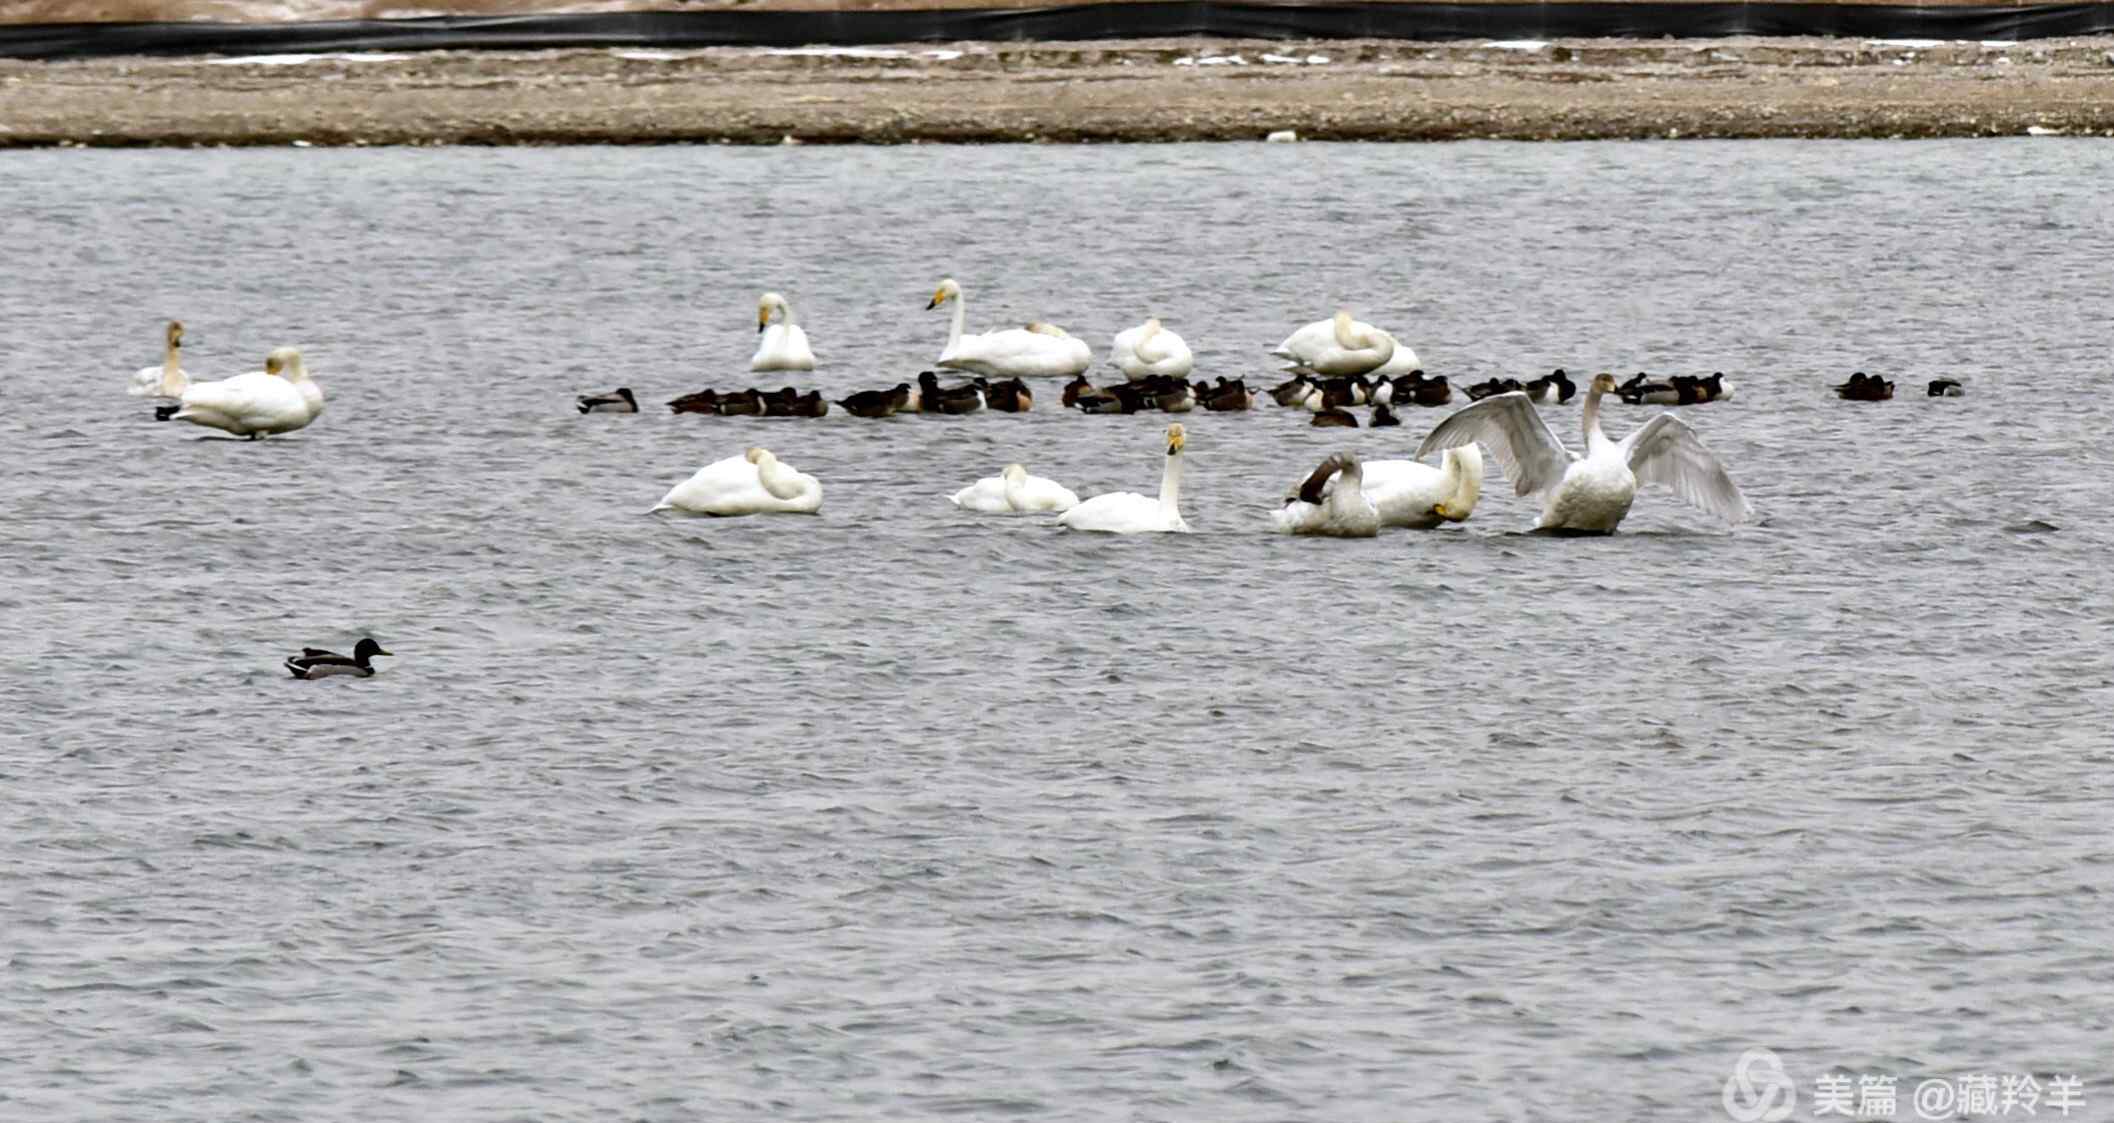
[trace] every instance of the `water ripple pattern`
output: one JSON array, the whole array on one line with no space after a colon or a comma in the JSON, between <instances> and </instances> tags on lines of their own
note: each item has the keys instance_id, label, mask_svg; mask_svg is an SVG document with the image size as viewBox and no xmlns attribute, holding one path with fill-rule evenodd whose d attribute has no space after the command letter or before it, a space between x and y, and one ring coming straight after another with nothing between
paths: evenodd
<instances>
[{"instance_id":1,"label":"water ripple pattern","mask_svg":"<svg viewBox=\"0 0 2114 1123\"><path fill-rule=\"evenodd\" d=\"M1771 1047L1808 1091L1820 1074L2081 1073L2105 1101L2114 969L2107 818L2110 540L2107 143L2027 140L1929 143L12 152L0 156L8 223L0 424L0 814L0 1117L30 1120L1220 1120L1703 1119L1745 1048ZM1266 533L1272 502L1329 451L1405 456L1438 415L1412 409L1400 430L1317 431L1278 410L1189 416L1188 535L1114 539L956 512L943 496L1014 459L1083 493L1155 488L1163 417L1068 414L1048 383L1031 414L866 421L672 417L658 403L698 387L745 387L758 292L789 294L824 366L786 381L842 395L911 378L939 353L946 322L923 306L942 275L964 281L975 328L1050 318L1093 342L1157 313L1197 349L1199 373L1272 380L1264 347L1346 303L1458 381L1569 371L1731 373L1738 399L1685 411L1763 516L1735 532L1651 488L1613 539L1523 536L1537 509L1494 480L1468 524L1365 541L1286 540ZM330 402L314 427L260 444L152 422L122 388L175 317L195 376L256 369L272 346L299 344ZM757 443L825 482L819 517L669 521L640 514L696 467ZM279 659L373 634L396 654L372 680L291 681ZM1823 389L1858 368L1899 378L1898 401L1844 404ZM626 385L650 405L640 416L575 415L571 395ZM1967 380L1961 400L1920 397L1938 374ZM1618 436L1650 411L1613 407Z\"/></svg>"}]
</instances>

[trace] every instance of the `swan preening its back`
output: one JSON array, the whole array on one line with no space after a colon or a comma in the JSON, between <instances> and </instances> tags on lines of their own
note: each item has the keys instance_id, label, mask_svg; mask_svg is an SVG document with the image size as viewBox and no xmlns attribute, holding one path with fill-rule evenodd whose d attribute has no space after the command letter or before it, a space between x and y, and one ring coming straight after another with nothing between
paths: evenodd
<instances>
[{"instance_id":1,"label":"swan preening its back","mask_svg":"<svg viewBox=\"0 0 2114 1123\"><path fill-rule=\"evenodd\" d=\"M669 510L684 514L723 517L773 513L813 514L820 509L823 489L817 480L778 460L769 450L753 446L739 456L729 457L700 468L691 478L673 487L648 514Z\"/></svg>"},{"instance_id":2,"label":"swan preening its back","mask_svg":"<svg viewBox=\"0 0 2114 1123\"><path fill-rule=\"evenodd\" d=\"M1752 516L1751 508L1720 462L1684 423L1670 413L1657 414L1618 443L1603 434L1599 418L1602 399L1617 390L1613 376L1601 373L1590 385L1583 410L1584 455L1573 454L1564 448L1525 393L1513 392L1486 398L1453 413L1432 430L1418 450L1418 456L1479 441L1489 448L1520 496L1545 492L1544 509L1535 529L1582 533L1612 533L1630 508L1639 482L1664 484L1689 503L1737 525Z\"/></svg>"},{"instance_id":3,"label":"swan preening its back","mask_svg":"<svg viewBox=\"0 0 2114 1123\"><path fill-rule=\"evenodd\" d=\"M813 370L816 364L805 331L795 322L794 313L784 296L775 292L765 292L759 300L758 315L758 331L762 337L749 365L752 371L794 370L799 371Z\"/></svg>"},{"instance_id":4,"label":"swan preening its back","mask_svg":"<svg viewBox=\"0 0 2114 1123\"><path fill-rule=\"evenodd\" d=\"M181 366L181 348L184 328L181 322L172 320L165 326L164 341L164 356L161 364L142 368L135 372L128 387L128 393L133 396L153 396L173 399L180 397L190 383L188 376Z\"/></svg>"},{"instance_id":5,"label":"swan preening its back","mask_svg":"<svg viewBox=\"0 0 2114 1123\"><path fill-rule=\"evenodd\" d=\"M1326 458L1289 494L1274 516L1277 529L1286 534L1340 537L1374 537L1381 526L1377 508L1364 491L1362 465L1358 457L1346 451Z\"/></svg>"},{"instance_id":6,"label":"swan preening its back","mask_svg":"<svg viewBox=\"0 0 2114 1123\"><path fill-rule=\"evenodd\" d=\"M283 346L269 353L263 371L243 374L225 380L191 383L181 394L176 405L157 409L157 420L180 420L254 439L303 429L323 411L323 392L308 375L299 350Z\"/></svg>"},{"instance_id":7,"label":"swan preening its back","mask_svg":"<svg viewBox=\"0 0 2114 1123\"><path fill-rule=\"evenodd\" d=\"M1052 324L1034 322L1023 328L1006 329L979 334L964 334L966 302L962 288L952 277L942 280L927 307L932 310L950 302L954 304L948 341L935 365L992 377L1067 377L1082 373L1092 363L1089 345Z\"/></svg>"},{"instance_id":8,"label":"swan preening its back","mask_svg":"<svg viewBox=\"0 0 2114 1123\"><path fill-rule=\"evenodd\" d=\"M1185 435L1182 424L1168 425L1165 436L1165 457L1160 491L1157 500L1130 491L1098 495L1082 502L1059 517L1059 525L1076 530L1118 533L1188 532L1189 528L1180 515L1179 496Z\"/></svg>"},{"instance_id":9,"label":"swan preening its back","mask_svg":"<svg viewBox=\"0 0 2114 1123\"><path fill-rule=\"evenodd\" d=\"M1446 523L1468 521L1480 497L1484 468L1481 450L1472 443L1445 450L1440 468L1412 459L1366 461L1363 466L1363 490L1376 507L1381 526L1427 529Z\"/></svg>"},{"instance_id":10,"label":"swan preening its back","mask_svg":"<svg viewBox=\"0 0 2114 1123\"><path fill-rule=\"evenodd\" d=\"M1158 318L1154 317L1137 326L1118 333L1112 340L1110 363L1132 381L1155 377L1186 378L1193 370L1193 356L1186 342L1177 334L1164 328Z\"/></svg>"},{"instance_id":11,"label":"swan preening its back","mask_svg":"<svg viewBox=\"0 0 2114 1123\"><path fill-rule=\"evenodd\" d=\"M1077 495L1051 479L1029 475L1022 464L1008 464L998 476L983 478L948 497L955 506L982 513L1066 512L1079 504Z\"/></svg>"},{"instance_id":12,"label":"swan preening its back","mask_svg":"<svg viewBox=\"0 0 2114 1123\"><path fill-rule=\"evenodd\" d=\"M1354 320L1348 310L1339 310L1332 318L1308 324L1289 335L1269 353L1287 360L1296 372L1330 377L1373 374L1404 375L1418 365L1413 351L1397 342L1392 335L1365 322Z\"/></svg>"}]
</instances>

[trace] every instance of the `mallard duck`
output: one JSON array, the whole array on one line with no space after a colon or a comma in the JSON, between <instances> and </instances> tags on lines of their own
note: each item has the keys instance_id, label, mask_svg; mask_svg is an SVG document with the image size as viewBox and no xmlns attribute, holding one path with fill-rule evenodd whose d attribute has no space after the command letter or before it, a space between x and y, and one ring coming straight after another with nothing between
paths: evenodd
<instances>
[{"instance_id":1,"label":"mallard duck","mask_svg":"<svg viewBox=\"0 0 2114 1123\"><path fill-rule=\"evenodd\" d=\"M323 649L303 648L301 653L285 660L284 665L293 677L299 679L316 679L341 675L360 677L371 677L377 672L370 662L373 656L388 656L392 653L384 649L372 638L362 638L354 647L353 655L349 657Z\"/></svg>"},{"instance_id":2,"label":"mallard duck","mask_svg":"<svg viewBox=\"0 0 2114 1123\"><path fill-rule=\"evenodd\" d=\"M577 397L578 409L581 414L596 413L638 413L638 406L632 391L628 388L619 388L607 394Z\"/></svg>"}]
</instances>

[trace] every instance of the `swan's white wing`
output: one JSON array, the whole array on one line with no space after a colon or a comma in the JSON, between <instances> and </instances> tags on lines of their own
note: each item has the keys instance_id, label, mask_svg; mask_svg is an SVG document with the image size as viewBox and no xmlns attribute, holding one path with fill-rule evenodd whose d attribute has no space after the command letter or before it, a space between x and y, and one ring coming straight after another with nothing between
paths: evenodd
<instances>
[{"instance_id":1,"label":"swan's white wing","mask_svg":"<svg viewBox=\"0 0 2114 1123\"><path fill-rule=\"evenodd\" d=\"M1752 509L1719 460L1704 445L1689 426L1669 412L1654 416L1620 443L1630 469L1640 482L1666 485L1688 503L1737 525L1753 516Z\"/></svg>"},{"instance_id":2,"label":"swan's white wing","mask_svg":"<svg viewBox=\"0 0 2114 1123\"><path fill-rule=\"evenodd\" d=\"M1515 391L1489 397L1456 411L1436 426L1420 445L1415 458L1421 460L1435 451L1481 441L1497 460L1505 476L1515 484L1515 493L1522 496L1539 492L1560 483L1572 459L1525 393Z\"/></svg>"}]
</instances>

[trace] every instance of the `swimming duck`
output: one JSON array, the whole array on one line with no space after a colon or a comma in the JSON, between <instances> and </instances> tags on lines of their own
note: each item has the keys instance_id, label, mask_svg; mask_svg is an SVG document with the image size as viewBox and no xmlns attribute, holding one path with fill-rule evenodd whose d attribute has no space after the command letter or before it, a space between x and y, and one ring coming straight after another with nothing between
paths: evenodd
<instances>
[{"instance_id":1,"label":"swimming duck","mask_svg":"<svg viewBox=\"0 0 2114 1123\"><path fill-rule=\"evenodd\" d=\"M1309 425L1313 427L1334 427L1357 428L1358 422L1355 415L1340 406L1321 410L1313 415Z\"/></svg>"},{"instance_id":2,"label":"swimming duck","mask_svg":"<svg viewBox=\"0 0 2114 1123\"><path fill-rule=\"evenodd\" d=\"M1500 394L1466 406L1435 426L1415 454L1421 460L1432 452L1480 441L1491 450L1520 496L1545 492L1544 509L1535 529L1557 532L1611 534L1631 507L1639 483L1664 483L1683 499L1736 525L1752 516L1751 508L1720 462L1686 424L1670 413L1656 414L1619 443L1605 436L1600 425L1601 400L1619 390L1611 374L1596 375L1588 390L1582 418L1586 450L1582 456L1567 451L1524 393Z\"/></svg>"},{"instance_id":3,"label":"swimming duck","mask_svg":"<svg viewBox=\"0 0 2114 1123\"><path fill-rule=\"evenodd\" d=\"M1848 381L1833 388L1840 399L1860 401L1873 401L1890 400L1893 396L1894 384L1877 376L1868 376L1863 371L1854 372Z\"/></svg>"},{"instance_id":4,"label":"swimming duck","mask_svg":"<svg viewBox=\"0 0 2114 1123\"><path fill-rule=\"evenodd\" d=\"M1356 454L1344 452L1326 458L1300 485L1293 489L1273 516L1278 532L1295 535L1342 537L1374 537L1381 526L1377 509L1364 492L1362 466Z\"/></svg>"},{"instance_id":5,"label":"swimming duck","mask_svg":"<svg viewBox=\"0 0 2114 1123\"><path fill-rule=\"evenodd\" d=\"M891 416L907 403L912 389L908 383L900 383L891 390L859 391L836 403L854 416L865 418L883 418Z\"/></svg>"},{"instance_id":6,"label":"swimming duck","mask_svg":"<svg viewBox=\"0 0 2114 1123\"><path fill-rule=\"evenodd\" d=\"M632 391L628 388L619 388L607 394L577 397L578 409L581 414L596 413L638 413L638 406Z\"/></svg>"},{"instance_id":7,"label":"swimming duck","mask_svg":"<svg viewBox=\"0 0 2114 1123\"><path fill-rule=\"evenodd\" d=\"M752 387L741 391L720 395L717 402L717 412L723 416L762 416L765 412L764 394Z\"/></svg>"},{"instance_id":8,"label":"swimming duck","mask_svg":"<svg viewBox=\"0 0 2114 1123\"><path fill-rule=\"evenodd\" d=\"M936 372L928 370L920 373L918 377L920 412L959 415L978 411L985 408L984 395L973 382L944 388L939 385Z\"/></svg>"},{"instance_id":9,"label":"swimming duck","mask_svg":"<svg viewBox=\"0 0 2114 1123\"><path fill-rule=\"evenodd\" d=\"M1123 534L1169 532L1187 533L1189 528L1178 510L1185 433L1181 423L1168 425L1165 436L1166 453L1159 497L1155 500L1136 493L1118 492L1094 496L1060 515L1057 523L1069 529Z\"/></svg>"},{"instance_id":10,"label":"swimming duck","mask_svg":"<svg viewBox=\"0 0 2114 1123\"><path fill-rule=\"evenodd\" d=\"M1508 378L1500 379L1494 377L1483 382L1466 388L1465 393L1472 401L1481 399L1501 393L1520 391L1525 387L1516 379Z\"/></svg>"},{"instance_id":11,"label":"swimming duck","mask_svg":"<svg viewBox=\"0 0 2114 1123\"><path fill-rule=\"evenodd\" d=\"M1562 368L1557 368L1549 375L1532 380L1524 388L1532 400L1539 404L1565 404L1576 394L1576 387Z\"/></svg>"},{"instance_id":12,"label":"swimming duck","mask_svg":"<svg viewBox=\"0 0 2114 1123\"><path fill-rule=\"evenodd\" d=\"M1447 376L1427 376L1420 370L1411 372L1409 377L1413 380L1409 388L1409 401L1420 407L1435 407L1447 404L1452 400L1452 392ZM1397 394L1398 399L1402 388L1398 383Z\"/></svg>"},{"instance_id":13,"label":"swimming duck","mask_svg":"<svg viewBox=\"0 0 2114 1123\"><path fill-rule=\"evenodd\" d=\"M352 656L348 657L323 649L303 648L301 654L287 658L283 664L293 677L299 679L317 679L341 675L371 678L377 671L370 663L373 656L387 656L392 654L371 638L362 638L356 645Z\"/></svg>"},{"instance_id":14,"label":"swimming duck","mask_svg":"<svg viewBox=\"0 0 2114 1123\"><path fill-rule=\"evenodd\" d=\"M1253 408L1254 396L1245 385L1243 378L1230 381L1219 375L1216 385L1207 390L1199 388L1198 395L1206 411L1217 412L1246 411Z\"/></svg>"},{"instance_id":15,"label":"swimming duck","mask_svg":"<svg viewBox=\"0 0 2114 1123\"><path fill-rule=\"evenodd\" d=\"M1015 413L1032 411L1033 391L1018 377L985 384L980 378L977 383L983 391L986 406L994 411Z\"/></svg>"},{"instance_id":16,"label":"swimming duck","mask_svg":"<svg viewBox=\"0 0 2114 1123\"><path fill-rule=\"evenodd\" d=\"M1397 427L1401 425L1401 421L1390 405L1384 401L1374 405L1368 425L1372 428L1391 427Z\"/></svg>"},{"instance_id":17,"label":"swimming duck","mask_svg":"<svg viewBox=\"0 0 2114 1123\"><path fill-rule=\"evenodd\" d=\"M713 414L718 413L719 395L716 390L708 388L670 400L667 404L673 413L678 414L690 413Z\"/></svg>"},{"instance_id":18,"label":"swimming duck","mask_svg":"<svg viewBox=\"0 0 2114 1123\"><path fill-rule=\"evenodd\" d=\"M1946 378L1930 380L1927 389L1927 397L1959 397L1963 395L1962 383L1957 380Z\"/></svg>"},{"instance_id":19,"label":"swimming duck","mask_svg":"<svg viewBox=\"0 0 2114 1123\"><path fill-rule=\"evenodd\" d=\"M1297 374L1291 379L1271 389L1269 393L1279 406L1291 408L1303 405L1307 398L1316 392L1315 383L1305 374Z\"/></svg>"}]
</instances>

